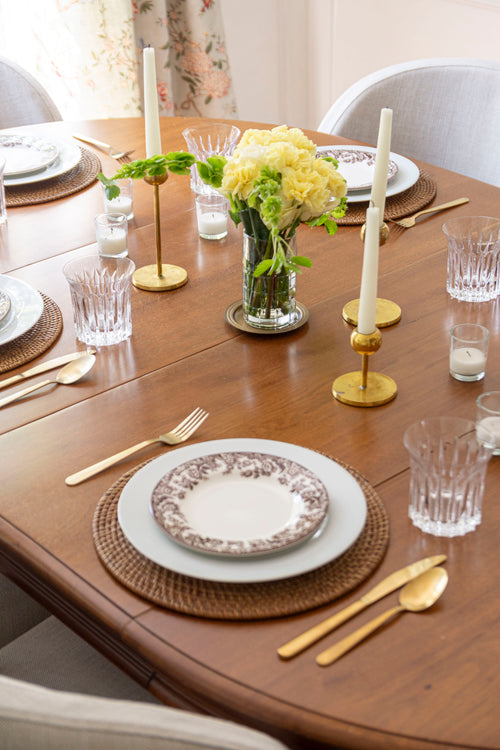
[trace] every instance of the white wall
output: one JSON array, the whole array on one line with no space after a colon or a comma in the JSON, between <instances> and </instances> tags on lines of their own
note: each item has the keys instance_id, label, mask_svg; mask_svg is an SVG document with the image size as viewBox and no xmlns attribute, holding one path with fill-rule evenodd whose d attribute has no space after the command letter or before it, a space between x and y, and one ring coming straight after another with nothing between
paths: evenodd
<instances>
[{"instance_id":1,"label":"white wall","mask_svg":"<svg viewBox=\"0 0 500 750\"><path fill-rule=\"evenodd\" d=\"M226 35L240 118L315 128L333 100L349 86L364 75L391 64L426 57L475 57L500 61L500 0L250 0L221 0Z\"/></svg>"}]
</instances>

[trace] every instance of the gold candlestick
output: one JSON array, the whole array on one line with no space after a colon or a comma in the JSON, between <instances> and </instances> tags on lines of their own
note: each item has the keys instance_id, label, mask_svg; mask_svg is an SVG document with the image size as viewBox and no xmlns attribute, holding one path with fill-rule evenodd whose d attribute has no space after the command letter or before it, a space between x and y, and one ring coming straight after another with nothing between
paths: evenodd
<instances>
[{"instance_id":1,"label":"gold candlestick","mask_svg":"<svg viewBox=\"0 0 500 750\"><path fill-rule=\"evenodd\" d=\"M394 302L383 298L377 298L376 303L376 311L375 324L377 328L384 328L397 324L401 318L401 307ZM358 325L359 299L354 299L345 304L342 311L342 316L345 321L354 326ZM389 237L389 227L384 222L379 229L379 244L383 245ZM361 229L361 239L364 240L366 226L364 223Z\"/></svg>"},{"instance_id":2,"label":"gold candlestick","mask_svg":"<svg viewBox=\"0 0 500 750\"><path fill-rule=\"evenodd\" d=\"M370 407L384 404L395 398L397 394L397 385L389 376L375 372L369 372L368 366L369 356L380 348L382 341L381 332L377 329L371 334L361 334L356 330L352 332L350 341L353 349L362 355L362 370L348 373L340 376L332 383L332 395L339 401L346 404L355 406Z\"/></svg>"},{"instance_id":3,"label":"gold candlestick","mask_svg":"<svg viewBox=\"0 0 500 750\"><path fill-rule=\"evenodd\" d=\"M155 228L156 250L156 264L141 267L134 272L132 279L133 284L138 288L149 291L165 291L178 288L187 283L187 273L185 269L179 266L162 263L161 236L159 196L159 186L168 180L168 172L164 175L152 176L148 176L144 178L147 183L153 185L154 191L154 212Z\"/></svg>"}]
</instances>

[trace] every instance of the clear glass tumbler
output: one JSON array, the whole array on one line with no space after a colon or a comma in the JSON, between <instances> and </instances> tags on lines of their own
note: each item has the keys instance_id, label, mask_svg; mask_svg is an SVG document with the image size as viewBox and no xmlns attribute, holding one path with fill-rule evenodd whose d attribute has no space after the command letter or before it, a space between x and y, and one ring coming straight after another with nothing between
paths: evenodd
<instances>
[{"instance_id":1,"label":"clear glass tumbler","mask_svg":"<svg viewBox=\"0 0 500 750\"><path fill-rule=\"evenodd\" d=\"M448 251L447 256L447 291L451 297L459 300L473 302L482 302L494 299L500 294L500 219L486 216L467 216L452 219L445 223L442 228L447 238Z\"/></svg>"},{"instance_id":2,"label":"clear glass tumbler","mask_svg":"<svg viewBox=\"0 0 500 750\"><path fill-rule=\"evenodd\" d=\"M130 300L131 278L136 266L129 258L109 258L93 255L71 261L64 266L63 272L69 284L70 288L76 334L78 339L88 345L97 346L112 345L123 341L132 335L131 305Z\"/></svg>"},{"instance_id":3,"label":"clear glass tumbler","mask_svg":"<svg viewBox=\"0 0 500 750\"><path fill-rule=\"evenodd\" d=\"M475 422L466 419L450 417L437 417L422 420L410 426L404 434L404 444L410 454L410 481L409 516L414 525L423 531L435 536L450 537L461 536L474 530L482 521L482 503L487 465L495 446L495 438L491 432L484 430L482 440L478 439Z\"/></svg>"},{"instance_id":4,"label":"clear glass tumbler","mask_svg":"<svg viewBox=\"0 0 500 750\"><path fill-rule=\"evenodd\" d=\"M187 144L189 151L200 161L205 161L209 157L218 154L229 157L234 151L241 132L236 126L216 122L209 125L193 128L186 128L182 133ZM195 164L191 168L191 189L196 193L215 193L214 189L204 183L200 177Z\"/></svg>"}]
</instances>

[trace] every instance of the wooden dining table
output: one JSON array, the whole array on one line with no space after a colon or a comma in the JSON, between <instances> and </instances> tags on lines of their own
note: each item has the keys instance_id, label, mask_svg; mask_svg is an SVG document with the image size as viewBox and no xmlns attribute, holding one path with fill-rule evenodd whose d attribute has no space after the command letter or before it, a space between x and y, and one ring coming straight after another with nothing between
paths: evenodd
<instances>
[{"instance_id":1,"label":"wooden dining table","mask_svg":"<svg viewBox=\"0 0 500 750\"><path fill-rule=\"evenodd\" d=\"M358 750L498 750L500 746L500 602L498 591L500 520L500 458L493 457L488 465L482 524L472 533L450 539L424 534L408 520L409 459L402 437L409 424L429 416L455 416L475 420L476 398L485 391L500 390L500 300L478 304L455 301L446 293L446 239L441 227L449 216L499 215L500 189L432 165L417 163L438 186L431 205L467 196L470 202L444 213L422 217L414 228L399 232L391 224L389 238L380 249L378 295L401 306L401 322L382 330L382 346L370 359L370 369L389 375L397 385L397 397L385 405L364 408L346 405L332 397L332 382L341 374L361 369L361 358L350 345L352 326L341 317L345 303L359 296L363 251L359 225L341 225L333 238L320 228L299 227L298 247L314 264L297 278L297 298L310 313L306 324L290 332L268 336L243 331L227 323L224 311L241 297L241 227L230 226L226 239L212 242L199 237L189 177L172 175L159 190L163 262L183 266L189 275L186 286L161 293L131 289L133 336L121 344L98 348L96 364L86 378L71 386L53 386L0 410L0 570L166 704L236 721L268 732L293 748L347 748ZM112 574L98 553L95 541L95 513L105 495L144 462L180 448L156 445L75 487L66 486L65 477L123 448L169 430L199 405L210 415L188 443L244 438L278 441L308 448L353 471L375 495L388 518L387 542L369 574L342 595L287 615L225 618L154 603ZM0 232L0 273L28 283L55 301L63 317L62 333L32 365L86 346L76 339L69 290L61 269L68 260L97 252L93 218L103 210L102 185L97 182L58 201L8 208L8 224ZM319 667L314 659L322 650L397 602L397 592L389 595L295 658L285 662L277 655L278 646L357 599L390 573L418 559L445 553L449 584L439 601L425 613L401 615L330 667ZM491 331L486 377L480 382L459 382L449 375L449 332L453 323L478 322ZM59 122L25 128L67 139L76 131L134 151L133 158L145 157L144 122L139 118ZM138 267L156 262L153 189L143 181L134 182L134 218L129 225L129 255ZM161 118L163 152L186 150L182 130L199 119ZM104 173L111 177L118 165L110 156L88 146L100 159ZM353 143L346 139L305 131L319 145ZM268 124L235 122L241 130Z\"/></svg>"}]
</instances>

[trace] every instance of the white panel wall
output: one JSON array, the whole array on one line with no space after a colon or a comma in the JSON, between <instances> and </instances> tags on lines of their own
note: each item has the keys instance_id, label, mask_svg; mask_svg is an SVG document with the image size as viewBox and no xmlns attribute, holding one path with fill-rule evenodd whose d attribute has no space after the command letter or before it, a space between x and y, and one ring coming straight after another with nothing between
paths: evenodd
<instances>
[{"instance_id":1,"label":"white panel wall","mask_svg":"<svg viewBox=\"0 0 500 750\"><path fill-rule=\"evenodd\" d=\"M500 0L250 0L221 0L227 42L235 86L240 118L315 128L333 100L350 85L364 75L391 64L426 57L476 57L500 61Z\"/></svg>"}]
</instances>

